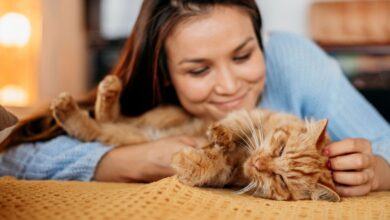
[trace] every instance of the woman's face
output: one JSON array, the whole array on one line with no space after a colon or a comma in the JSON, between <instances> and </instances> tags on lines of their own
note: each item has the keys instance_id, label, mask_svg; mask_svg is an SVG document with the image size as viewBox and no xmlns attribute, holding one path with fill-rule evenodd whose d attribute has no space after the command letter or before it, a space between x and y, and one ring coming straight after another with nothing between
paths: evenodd
<instances>
[{"instance_id":1,"label":"woman's face","mask_svg":"<svg viewBox=\"0 0 390 220\"><path fill-rule=\"evenodd\" d=\"M169 72L180 102L186 110L197 117L217 120L222 118L231 111L243 108L248 110L254 108L264 87L265 77L265 66L262 54L249 15L242 9L236 7L216 6L209 13L192 18L178 25L166 40L165 48L167 52Z\"/></svg>"}]
</instances>

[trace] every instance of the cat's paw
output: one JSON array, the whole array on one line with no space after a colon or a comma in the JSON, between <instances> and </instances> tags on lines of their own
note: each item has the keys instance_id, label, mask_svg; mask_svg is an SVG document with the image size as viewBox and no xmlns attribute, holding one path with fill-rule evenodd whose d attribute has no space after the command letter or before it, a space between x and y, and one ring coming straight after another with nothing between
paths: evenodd
<instances>
[{"instance_id":1,"label":"cat's paw","mask_svg":"<svg viewBox=\"0 0 390 220\"><path fill-rule=\"evenodd\" d=\"M52 112L53 116L57 121L57 122L62 123L68 119L68 118L79 110L78 105L70 94L63 92L65 93L62 93L56 98L52 101L50 108Z\"/></svg>"},{"instance_id":2,"label":"cat's paw","mask_svg":"<svg viewBox=\"0 0 390 220\"><path fill-rule=\"evenodd\" d=\"M194 186L195 184L191 177L193 173L197 170L199 170L199 167L197 162L192 160L192 154L196 155L196 153L194 149L188 148L186 148L181 151L180 151L173 156L171 165L176 172L179 181L187 185Z\"/></svg>"},{"instance_id":3,"label":"cat's paw","mask_svg":"<svg viewBox=\"0 0 390 220\"><path fill-rule=\"evenodd\" d=\"M228 146L232 143L233 139L233 133L224 126L218 123L214 124L212 124L208 129L207 133L210 141L213 143L215 143L221 146Z\"/></svg>"},{"instance_id":4,"label":"cat's paw","mask_svg":"<svg viewBox=\"0 0 390 220\"><path fill-rule=\"evenodd\" d=\"M192 186L209 186L220 187L224 185L227 181L227 177L226 173L229 173L229 167L225 165L225 158L220 154L216 150L215 152L202 150L200 149L186 148L181 151L175 154L172 160L171 166L173 167L176 172L178 180L184 184Z\"/></svg>"},{"instance_id":5,"label":"cat's paw","mask_svg":"<svg viewBox=\"0 0 390 220\"><path fill-rule=\"evenodd\" d=\"M204 173L205 165L205 161L207 164L207 157L203 154L201 150L189 148L186 148L181 151L175 154L172 160L171 166L173 167L176 172L179 181L187 185L194 186L200 186L205 182L202 179L202 170Z\"/></svg>"},{"instance_id":6,"label":"cat's paw","mask_svg":"<svg viewBox=\"0 0 390 220\"><path fill-rule=\"evenodd\" d=\"M113 100L114 100L118 97L122 89L122 85L121 81L117 76L113 75L107 75L99 84L98 89L99 97L106 101Z\"/></svg>"}]
</instances>

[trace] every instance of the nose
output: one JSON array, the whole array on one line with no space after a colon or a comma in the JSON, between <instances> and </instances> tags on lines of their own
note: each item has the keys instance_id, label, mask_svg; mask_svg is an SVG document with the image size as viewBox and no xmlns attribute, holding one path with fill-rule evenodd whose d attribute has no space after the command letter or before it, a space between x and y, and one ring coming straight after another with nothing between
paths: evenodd
<instances>
[{"instance_id":1,"label":"nose","mask_svg":"<svg viewBox=\"0 0 390 220\"><path fill-rule=\"evenodd\" d=\"M218 94L223 95L233 95L237 92L238 88L238 82L239 84L237 77L235 77L234 73L229 67L225 67L218 72L217 83L215 89Z\"/></svg>"},{"instance_id":2,"label":"nose","mask_svg":"<svg viewBox=\"0 0 390 220\"><path fill-rule=\"evenodd\" d=\"M253 165L257 171L264 171L266 170L266 166L265 161L260 159L261 158L257 158L253 163Z\"/></svg>"}]
</instances>

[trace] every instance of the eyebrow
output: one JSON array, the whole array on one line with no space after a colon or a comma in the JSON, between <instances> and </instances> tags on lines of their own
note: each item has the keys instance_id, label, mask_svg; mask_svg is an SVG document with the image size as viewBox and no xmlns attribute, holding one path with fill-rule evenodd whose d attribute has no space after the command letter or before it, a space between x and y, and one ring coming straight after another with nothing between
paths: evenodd
<instances>
[{"instance_id":1,"label":"eyebrow","mask_svg":"<svg viewBox=\"0 0 390 220\"><path fill-rule=\"evenodd\" d=\"M201 63L205 61L207 59L199 58L190 59L185 58L179 62L178 65L180 65L186 62L197 63ZM248 37L246 40L233 50L235 52L236 52L240 50L247 45L250 41L254 40L254 38L252 37Z\"/></svg>"}]
</instances>

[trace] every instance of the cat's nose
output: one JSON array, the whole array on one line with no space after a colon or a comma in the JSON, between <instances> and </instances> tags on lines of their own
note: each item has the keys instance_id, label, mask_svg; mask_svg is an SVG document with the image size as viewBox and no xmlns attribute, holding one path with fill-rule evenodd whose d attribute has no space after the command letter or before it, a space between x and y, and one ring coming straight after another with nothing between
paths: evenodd
<instances>
[{"instance_id":1,"label":"cat's nose","mask_svg":"<svg viewBox=\"0 0 390 220\"><path fill-rule=\"evenodd\" d=\"M253 165L257 171L261 171L265 170L265 162L259 158L257 158L253 163Z\"/></svg>"}]
</instances>

